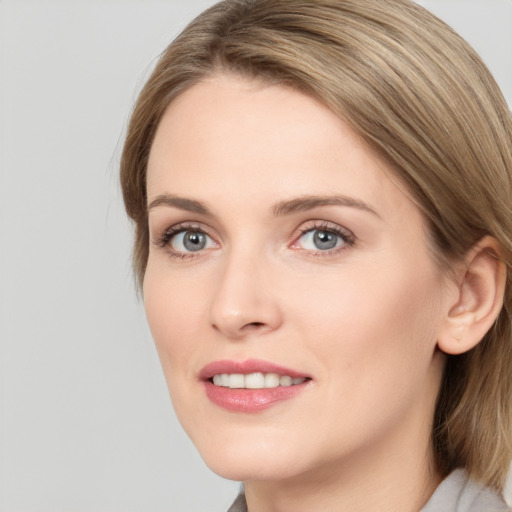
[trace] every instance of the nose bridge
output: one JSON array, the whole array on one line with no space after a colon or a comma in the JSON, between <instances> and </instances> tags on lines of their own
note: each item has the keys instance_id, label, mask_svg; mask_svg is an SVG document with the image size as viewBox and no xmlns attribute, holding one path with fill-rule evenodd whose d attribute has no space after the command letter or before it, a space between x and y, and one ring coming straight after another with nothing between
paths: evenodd
<instances>
[{"instance_id":1,"label":"nose bridge","mask_svg":"<svg viewBox=\"0 0 512 512\"><path fill-rule=\"evenodd\" d=\"M210 322L213 328L230 338L241 338L252 332L266 333L277 329L282 321L281 311L276 297L273 292L271 284L273 272L272 263L259 251L243 248L233 248L226 253L223 266L217 280L210 307Z\"/></svg>"}]
</instances>

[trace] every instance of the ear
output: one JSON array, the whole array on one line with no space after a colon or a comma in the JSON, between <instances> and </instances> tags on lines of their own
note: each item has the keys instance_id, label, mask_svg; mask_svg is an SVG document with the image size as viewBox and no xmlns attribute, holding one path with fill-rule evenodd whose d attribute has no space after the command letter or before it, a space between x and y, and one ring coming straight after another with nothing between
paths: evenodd
<instances>
[{"instance_id":1,"label":"ear","mask_svg":"<svg viewBox=\"0 0 512 512\"><path fill-rule=\"evenodd\" d=\"M464 265L457 273L455 285L456 289L448 308L437 344L440 350L448 354L461 354L475 347L482 339L492 326L502 308L506 278L506 267L500 256L500 245L495 239L489 236L485 236L469 251L464 261Z\"/></svg>"}]
</instances>

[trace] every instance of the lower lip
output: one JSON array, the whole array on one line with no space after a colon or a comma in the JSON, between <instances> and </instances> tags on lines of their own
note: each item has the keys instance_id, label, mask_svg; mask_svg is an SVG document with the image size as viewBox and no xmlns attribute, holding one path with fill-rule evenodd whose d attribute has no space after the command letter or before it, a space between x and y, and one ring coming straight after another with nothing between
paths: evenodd
<instances>
[{"instance_id":1,"label":"lower lip","mask_svg":"<svg viewBox=\"0 0 512 512\"><path fill-rule=\"evenodd\" d=\"M306 387L309 381L299 384L291 386L279 386L274 388L254 389L239 389L217 386L207 380L205 383L206 394L210 401L220 407L229 411L251 413L267 409L273 405L293 398L302 392Z\"/></svg>"}]
</instances>

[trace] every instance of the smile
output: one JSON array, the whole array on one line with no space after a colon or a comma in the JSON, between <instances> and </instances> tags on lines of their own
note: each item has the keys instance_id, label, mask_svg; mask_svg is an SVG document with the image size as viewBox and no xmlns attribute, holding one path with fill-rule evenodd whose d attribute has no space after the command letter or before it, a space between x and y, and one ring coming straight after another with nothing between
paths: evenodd
<instances>
[{"instance_id":1,"label":"smile","mask_svg":"<svg viewBox=\"0 0 512 512\"><path fill-rule=\"evenodd\" d=\"M242 361L221 360L209 364L202 369L199 375L199 380L203 382L204 390L207 398L215 405L228 411L242 413L257 413L279 403L287 402L300 394L312 385L312 378L304 373L266 361L253 359Z\"/></svg>"},{"instance_id":2,"label":"smile","mask_svg":"<svg viewBox=\"0 0 512 512\"><path fill-rule=\"evenodd\" d=\"M303 377L298 377L294 378L288 375L280 375L277 373L269 373L255 372L248 374L235 373L231 374L223 373L214 375L212 380L214 385L234 389L258 389L275 388L281 386L292 386L301 384L307 380Z\"/></svg>"}]
</instances>

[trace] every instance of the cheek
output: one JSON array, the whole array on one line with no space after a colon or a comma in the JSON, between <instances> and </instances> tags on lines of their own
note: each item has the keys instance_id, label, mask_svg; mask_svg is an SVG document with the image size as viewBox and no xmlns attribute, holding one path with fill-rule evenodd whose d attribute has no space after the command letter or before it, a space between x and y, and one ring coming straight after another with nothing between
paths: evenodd
<instances>
[{"instance_id":1,"label":"cheek","mask_svg":"<svg viewBox=\"0 0 512 512\"><path fill-rule=\"evenodd\" d=\"M428 264L420 271L408 261L396 259L392 265L378 264L366 265L359 270L354 266L328 276L324 279L315 279L310 282L306 293L297 289L289 294L289 306L294 312L292 321L300 326L300 331L307 334L312 357L319 357L334 370L329 378L351 381L351 386L368 389L368 393L375 394L375 383L395 385L399 383L419 381L425 376L435 350L440 319L440 293L441 285L435 271Z\"/></svg>"},{"instance_id":2,"label":"cheek","mask_svg":"<svg viewBox=\"0 0 512 512\"><path fill-rule=\"evenodd\" d=\"M199 283L193 279L182 279L165 269L161 269L149 261L144 280L144 301L147 319L165 373L167 378L178 374L190 365L183 365L182 362L187 359L194 350L197 341L202 338L200 331L206 306L204 293L200 293Z\"/></svg>"},{"instance_id":3,"label":"cheek","mask_svg":"<svg viewBox=\"0 0 512 512\"><path fill-rule=\"evenodd\" d=\"M440 378L440 368L432 364L435 351L439 321L438 293L439 288L433 273L417 273L414 268L406 272L403 264L398 272L388 268L373 266L374 273L359 272L352 266L351 271L337 277L315 282L300 301L298 289L289 305L295 309L292 322L296 324L311 359L319 363L319 387L322 391L322 401L313 405L314 411L311 415L334 444L341 438L345 439L339 450L358 445L364 439L384 435L404 417L413 418L417 427L430 424L429 418Z\"/></svg>"}]
</instances>

